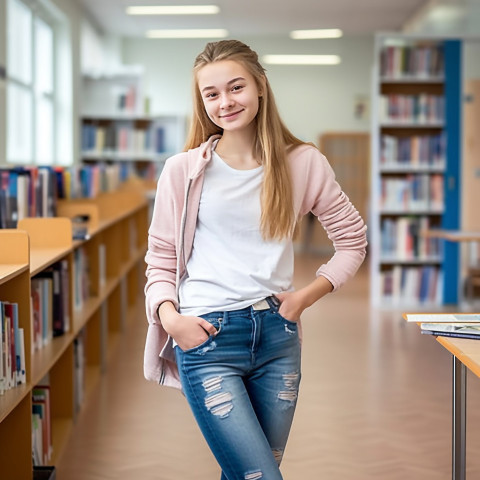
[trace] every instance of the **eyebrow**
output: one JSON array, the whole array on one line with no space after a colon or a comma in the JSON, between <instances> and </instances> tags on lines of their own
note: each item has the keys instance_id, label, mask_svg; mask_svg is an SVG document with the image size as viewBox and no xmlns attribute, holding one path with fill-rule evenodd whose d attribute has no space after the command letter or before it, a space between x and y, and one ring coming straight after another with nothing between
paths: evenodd
<instances>
[{"instance_id":1,"label":"eyebrow","mask_svg":"<svg viewBox=\"0 0 480 480\"><path fill-rule=\"evenodd\" d=\"M227 82L227 85L230 85L236 82L241 80L245 80L245 78L243 77L237 77ZM203 88L201 92L203 93L204 92L208 90L211 90L217 88L214 86L207 86Z\"/></svg>"}]
</instances>

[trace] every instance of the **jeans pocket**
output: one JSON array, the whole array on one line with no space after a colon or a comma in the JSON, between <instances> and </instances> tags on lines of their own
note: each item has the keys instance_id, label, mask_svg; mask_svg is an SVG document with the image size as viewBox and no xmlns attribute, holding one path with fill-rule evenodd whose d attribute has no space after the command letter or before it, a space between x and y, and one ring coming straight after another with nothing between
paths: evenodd
<instances>
[{"instance_id":1,"label":"jeans pocket","mask_svg":"<svg viewBox=\"0 0 480 480\"><path fill-rule=\"evenodd\" d=\"M209 346L213 341L215 337L211 335L205 340L205 341L198 345L188 349L182 351L184 354L193 353L200 351L207 351Z\"/></svg>"},{"instance_id":2,"label":"jeans pocket","mask_svg":"<svg viewBox=\"0 0 480 480\"><path fill-rule=\"evenodd\" d=\"M280 304L276 304L276 303L273 304L269 302L271 307L271 309L283 322L287 322L289 325L294 326L296 327L298 322L291 320L288 319L282 316L279 312Z\"/></svg>"},{"instance_id":3,"label":"jeans pocket","mask_svg":"<svg viewBox=\"0 0 480 480\"><path fill-rule=\"evenodd\" d=\"M206 313L208 314L199 315L199 317L205 320L215 327L218 332L214 335L209 335L205 341L198 345L186 350L181 350L185 353L194 353L200 351L204 352L208 350L210 345L213 341L220 333L222 329L223 323L223 317L217 313Z\"/></svg>"},{"instance_id":4,"label":"jeans pocket","mask_svg":"<svg viewBox=\"0 0 480 480\"><path fill-rule=\"evenodd\" d=\"M282 321L287 323L290 326L295 328L295 330L298 326L298 322L296 321L290 320L284 317L277 311L278 312L276 312L278 316Z\"/></svg>"}]
</instances>

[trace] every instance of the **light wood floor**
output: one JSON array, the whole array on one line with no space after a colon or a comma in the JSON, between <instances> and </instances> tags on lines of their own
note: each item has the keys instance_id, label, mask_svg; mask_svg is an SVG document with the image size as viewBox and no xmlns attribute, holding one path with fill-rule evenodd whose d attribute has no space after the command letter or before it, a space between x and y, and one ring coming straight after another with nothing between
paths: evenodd
<instances>
[{"instance_id":1,"label":"light wood floor","mask_svg":"<svg viewBox=\"0 0 480 480\"><path fill-rule=\"evenodd\" d=\"M304 314L303 373L300 397L292 431L282 466L284 478L291 480L446 480L450 478L451 444L451 357L432 337L420 335L418 326L404 323L399 313L372 311L368 301L368 269L366 265L352 282L338 292L322 300ZM57 480L213 480L219 478L219 470L196 427L185 400L180 393L145 381L142 372L142 356L146 322L142 309L128 328L99 385L80 414L72 435L57 466ZM480 479L480 379L468 373L467 479ZM298 255L296 285L300 286L311 278L319 262L318 258Z\"/></svg>"}]
</instances>

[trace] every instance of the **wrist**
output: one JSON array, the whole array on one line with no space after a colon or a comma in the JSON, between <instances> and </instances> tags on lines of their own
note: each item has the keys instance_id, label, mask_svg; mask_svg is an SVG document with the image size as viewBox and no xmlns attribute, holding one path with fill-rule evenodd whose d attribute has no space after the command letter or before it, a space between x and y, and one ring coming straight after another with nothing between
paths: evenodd
<instances>
[{"instance_id":1,"label":"wrist","mask_svg":"<svg viewBox=\"0 0 480 480\"><path fill-rule=\"evenodd\" d=\"M308 308L321 298L329 293L333 290L333 285L324 276L318 276L316 280L306 287L298 291L300 297L299 299L304 308Z\"/></svg>"},{"instance_id":2,"label":"wrist","mask_svg":"<svg viewBox=\"0 0 480 480\"><path fill-rule=\"evenodd\" d=\"M178 314L173 303L169 301L165 301L158 306L157 311L158 316L161 323L167 333L170 333L170 331L175 322L175 319Z\"/></svg>"}]
</instances>

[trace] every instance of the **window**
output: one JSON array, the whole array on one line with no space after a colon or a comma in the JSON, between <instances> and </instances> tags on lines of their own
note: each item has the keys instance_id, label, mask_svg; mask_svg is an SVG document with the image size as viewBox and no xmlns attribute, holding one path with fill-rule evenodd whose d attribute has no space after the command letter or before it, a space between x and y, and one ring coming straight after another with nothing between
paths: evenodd
<instances>
[{"instance_id":1,"label":"window","mask_svg":"<svg viewBox=\"0 0 480 480\"><path fill-rule=\"evenodd\" d=\"M35 164L39 165L70 164L72 159L65 147L65 139L71 139L73 135L65 130L71 125L71 121L62 125L59 116L63 120L67 111L71 114L71 99L62 90L57 88L62 73L58 63L62 61L62 53L69 49L60 43L62 38L66 38L65 27L48 7L48 2L33 0L7 0L7 133L6 138L7 162L14 164Z\"/></svg>"}]
</instances>

